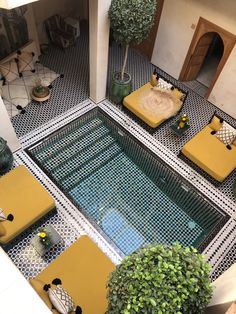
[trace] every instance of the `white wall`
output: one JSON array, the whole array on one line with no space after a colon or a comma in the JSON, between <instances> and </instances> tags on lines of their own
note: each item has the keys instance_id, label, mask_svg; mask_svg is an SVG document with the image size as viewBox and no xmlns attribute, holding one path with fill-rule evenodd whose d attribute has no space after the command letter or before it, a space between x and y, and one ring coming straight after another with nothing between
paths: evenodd
<instances>
[{"instance_id":1,"label":"white wall","mask_svg":"<svg viewBox=\"0 0 236 314\"><path fill-rule=\"evenodd\" d=\"M93 101L97 103L101 101L105 98L106 94L107 71L108 63L109 36L109 27L108 10L110 6L111 0L90 0L89 5L89 19L90 23L89 32L90 66L90 97Z\"/></svg>"},{"instance_id":2,"label":"white wall","mask_svg":"<svg viewBox=\"0 0 236 314\"><path fill-rule=\"evenodd\" d=\"M14 152L20 148L21 148L21 146L15 133L14 129L10 120L4 104L1 97L0 98L0 137L4 138L7 142L8 145L12 151L13 152Z\"/></svg>"},{"instance_id":3,"label":"white wall","mask_svg":"<svg viewBox=\"0 0 236 314\"><path fill-rule=\"evenodd\" d=\"M191 42L195 29L191 28L197 25L200 16L216 24L231 33L236 34L236 0L227 0L227 2L220 0L177 0L165 0L152 58L152 63L156 65L177 79L178 79L181 70ZM209 97L211 102L235 118L236 118L236 88L233 87L236 80L236 46L232 52L213 89Z\"/></svg>"},{"instance_id":4,"label":"white wall","mask_svg":"<svg viewBox=\"0 0 236 314\"><path fill-rule=\"evenodd\" d=\"M27 7L28 9L25 15L27 22L29 35L29 39L31 39L35 42L37 50L38 50L38 54L40 54L40 50L39 43L38 34L36 26L34 14L32 4L29 4Z\"/></svg>"}]
</instances>

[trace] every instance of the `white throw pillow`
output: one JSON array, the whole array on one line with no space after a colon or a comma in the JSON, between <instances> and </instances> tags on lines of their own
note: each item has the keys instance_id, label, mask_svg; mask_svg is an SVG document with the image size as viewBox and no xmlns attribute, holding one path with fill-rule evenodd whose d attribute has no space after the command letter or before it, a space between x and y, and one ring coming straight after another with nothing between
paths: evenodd
<instances>
[{"instance_id":1,"label":"white throw pillow","mask_svg":"<svg viewBox=\"0 0 236 314\"><path fill-rule=\"evenodd\" d=\"M7 82L11 82L12 81L19 77L18 67L16 62L15 59L13 59L9 61L2 64L0 64L0 70L1 74L5 79Z\"/></svg>"},{"instance_id":2,"label":"white throw pillow","mask_svg":"<svg viewBox=\"0 0 236 314\"><path fill-rule=\"evenodd\" d=\"M49 298L51 302L58 312L62 314L67 314L71 312L76 310L76 307L73 300L67 291L60 285L59 285L55 288L49 288L48 291Z\"/></svg>"},{"instance_id":3,"label":"white throw pillow","mask_svg":"<svg viewBox=\"0 0 236 314\"><path fill-rule=\"evenodd\" d=\"M216 132L215 136L225 144L230 146L236 137L236 130L234 128L224 121L223 122L222 127Z\"/></svg>"}]
</instances>

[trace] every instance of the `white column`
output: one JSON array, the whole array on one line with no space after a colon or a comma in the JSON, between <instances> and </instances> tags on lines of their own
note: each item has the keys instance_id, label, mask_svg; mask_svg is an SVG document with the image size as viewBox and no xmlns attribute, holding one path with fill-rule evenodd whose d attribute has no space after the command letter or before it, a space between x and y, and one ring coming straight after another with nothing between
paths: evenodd
<instances>
[{"instance_id":1,"label":"white column","mask_svg":"<svg viewBox=\"0 0 236 314\"><path fill-rule=\"evenodd\" d=\"M89 0L89 32L90 68L90 98L96 103L98 103L104 99L106 95L107 69L108 67L108 60L109 38L109 26L108 11L111 1L112 0Z\"/></svg>"},{"instance_id":2,"label":"white column","mask_svg":"<svg viewBox=\"0 0 236 314\"><path fill-rule=\"evenodd\" d=\"M0 99L0 137L4 138L7 142L7 143L10 148L13 153L21 147L20 143L17 137L13 127L11 121L9 117L5 106L3 102L1 96Z\"/></svg>"}]
</instances>

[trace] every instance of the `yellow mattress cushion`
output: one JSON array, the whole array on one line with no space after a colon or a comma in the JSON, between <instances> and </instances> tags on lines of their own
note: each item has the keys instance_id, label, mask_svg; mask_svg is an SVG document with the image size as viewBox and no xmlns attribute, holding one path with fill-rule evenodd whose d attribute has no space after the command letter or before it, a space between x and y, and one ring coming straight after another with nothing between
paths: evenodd
<instances>
[{"instance_id":1,"label":"yellow mattress cushion","mask_svg":"<svg viewBox=\"0 0 236 314\"><path fill-rule=\"evenodd\" d=\"M182 147L182 153L196 164L214 178L218 181L222 182L236 167L236 148L233 144L231 150L227 149L226 145L222 142L215 136L211 134L212 128L208 125Z\"/></svg>"},{"instance_id":2,"label":"yellow mattress cushion","mask_svg":"<svg viewBox=\"0 0 236 314\"><path fill-rule=\"evenodd\" d=\"M123 105L136 115L142 120L146 123L153 128L157 127L159 125L164 121L170 117L175 115L180 109L182 105L182 101L179 99L180 95L170 90L163 90L153 87L150 81L124 98Z\"/></svg>"},{"instance_id":3,"label":"yellow mattress cushion","mask_svg":"<svg viewBox=\"0 0 236 314\"><path fill-rule=\"evenodd\" d=\"M39 274L36 278L30 280L31 284L40 296L51 309L51 303L46 292L42 289L45 283L51 283L53 279L60 278L63 286L74 300L75 304L81 306L84 314L104 314L107 308L107 303L106 296L107 292L106 285L109 275L115 268L115 265L110 260L97 246L88 236L82 236L70 247L67 249Z\"/></svg>"},{"instance_id":4,"label":"yellow mattress cushion","mask_svg":"<svg viewBox=\"0 0 236 314\"><path fill-rule=\"evenodd\" d=\"M17 167L5 175L0 178L0 207L3 209L6 216L11 213L14 217L14 221L4 221L0 223L5 231L0 237L0 243L5 244L13 239L23 231L51 210L55 208L55 204L54 200L44 188L28 170L25 166L22 165Z\"/></svg>"}]
</instances>

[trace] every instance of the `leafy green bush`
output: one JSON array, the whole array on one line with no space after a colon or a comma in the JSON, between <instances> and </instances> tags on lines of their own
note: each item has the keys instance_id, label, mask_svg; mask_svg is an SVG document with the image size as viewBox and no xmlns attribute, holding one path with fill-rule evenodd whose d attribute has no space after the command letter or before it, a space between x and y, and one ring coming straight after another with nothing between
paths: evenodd
<instances>
[{"instance_id":1,"label":"leafy green bush","mask_svg":"<svg viewBox=\"0 0 236 314\"><path fill-rule=\"evenodd\" d=\"M195 248L184 247L176 242L173 246L155 245L150 245L143 248L124 258L122 262L111 275L108 284L108 307L107 314L132 314L136 313L153 314L202 314L212 295L212 290L209 277L210 271L210 267L206 262L201 254L199 254Z\"/></svg>"},{"instance_id":2,"label":"leafy green bush","mask_svg":"<svg viewBox=\"0 0 236 314\"><path fill-rule=\"evenodd\" d=\"M116 42L121 45L126 47L125 57L122 69L122 80L124 75L124 71L126 66L129 44L137 44L143 41L148 35L153 23L153 18L155 13L156 5L156 0L112 0L111 3L108 14L110 19L110 25L113 32L113 36Z\"/></svg>"}]
</instances>

